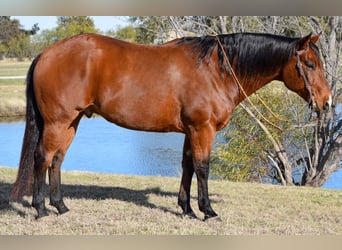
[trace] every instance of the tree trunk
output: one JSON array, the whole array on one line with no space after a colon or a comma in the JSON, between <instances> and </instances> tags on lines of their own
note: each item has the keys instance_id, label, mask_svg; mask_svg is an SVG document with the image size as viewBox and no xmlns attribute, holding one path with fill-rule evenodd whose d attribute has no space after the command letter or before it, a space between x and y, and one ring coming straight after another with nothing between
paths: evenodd
<instances>
[{"instance_id":1,"label":"tree trunk","mask_svg":"<svg viewBox=\"0 0 342 250\"><path fill-rule=\"evenodd\" d=\"M221 32L222 34L226 34L228 33L227 30L227 17L225 16L219 16L220 24Z\"/></svg>"}]
</instances>

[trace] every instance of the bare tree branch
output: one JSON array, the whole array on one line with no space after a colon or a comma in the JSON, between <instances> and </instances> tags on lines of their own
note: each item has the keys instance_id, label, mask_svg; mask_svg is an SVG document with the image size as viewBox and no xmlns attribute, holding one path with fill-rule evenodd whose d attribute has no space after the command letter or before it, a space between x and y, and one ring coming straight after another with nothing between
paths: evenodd
<instances>
[{"instance_id":1,"label":"bare tree branch","mask_svg":"<svg viewBox=\"0 0 342 250\"><path fill-rule=\"evenodd\" d=\"M287 157L286 152L281 143L280 143L273 137L271 133L267 128L254 114L247 106L242 103L240 105L257 123L260 127L265 133L272 144L275 150L277 157L281 162L285 169L291 169L291 165ZM292 184L292 172L290 171L285 171L285 176L282 178L285 178L285 182L288 186ZM280 171L279 174L283 174Z\"/></svg>"}]
</instances>

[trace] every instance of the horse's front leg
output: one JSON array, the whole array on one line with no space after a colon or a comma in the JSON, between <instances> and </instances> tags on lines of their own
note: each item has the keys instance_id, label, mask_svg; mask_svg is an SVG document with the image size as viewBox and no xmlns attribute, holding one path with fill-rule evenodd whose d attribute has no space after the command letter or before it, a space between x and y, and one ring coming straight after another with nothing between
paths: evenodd
<instances>
[{"instance_id":1,"label":"horse's front leg","mask_svg":"<svg viewBox=\"0 0 342 250\"><path fill-rule=\"evenodd\" d=\"M209 165L210 154L213 142L215 135L215 129L210 125L197 128L193 128L191 131L191 143L193 162L195 172L197 177L198 187L198 202L199 208L204 214L204 220L213 217L217 216L217 215L212 208L210 202L208 192Z\"/></svg>"},{"instance_id":2,"label":"horse's front leg","mask_svg":"<svg viewBox=\"0 0 342 250\"><path fill-rule=\"evenodd\" d=\"M49 165L49 162L45 160L46 158L44 150L42 150L42 148L38 146L35 153L34 177L34 185L33 192L32 205L37 211L37 219L48 215L45 205L46 183L46 172Z\"/></svg>"}]
</instances>

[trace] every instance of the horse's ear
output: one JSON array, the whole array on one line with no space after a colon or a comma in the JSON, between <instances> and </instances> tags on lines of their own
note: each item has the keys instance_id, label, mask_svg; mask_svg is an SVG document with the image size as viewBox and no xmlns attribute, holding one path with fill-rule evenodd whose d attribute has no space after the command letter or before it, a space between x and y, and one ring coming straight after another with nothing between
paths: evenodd
<instances>
[{"instance_id":1,"label":"horse's ear","mask_svg":"<svg viewBox=\"0 0 342 250\"><path fill-rule=\"evenodd\" d=\"M318 39L319 41L320 34L318 34L312 37L311 38L311 42L316 43L317 43Z\"/></svg>"},{"instance_id":2,"label":"horse's ear","mask_svg":"<svg viewBox=\"0 0 342 250\"><path fill-rule=\"evenodd\" d=\"M312 33L310 33L310 34L304 37L299 39L297 42L296 47L297 51L304 50L308 48L309 44L310 43L312 38L311 37Z\"/></svg>"}]
</instances>

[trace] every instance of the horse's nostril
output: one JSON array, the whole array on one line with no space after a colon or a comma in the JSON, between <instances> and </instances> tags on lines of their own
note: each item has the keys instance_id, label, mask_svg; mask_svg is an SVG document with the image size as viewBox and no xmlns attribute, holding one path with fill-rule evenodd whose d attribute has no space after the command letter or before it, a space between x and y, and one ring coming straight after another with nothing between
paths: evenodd
<instances>
[{"instance_id":1,"label":"horse's nostril","mask_svg":"<svg viewBox=\"0 0 342 250\"><path fill-rule=\"evenodd\" d=\"M327 102L326 102L323 108L325 112L326 111L329 111L330 107L330 104Z\"/></svg>"},{"instance_id":2,"label":"horse's nostril","mask_svg":"<svg viewBox=\"0 0 342 250\"><path fill-rule=\"evenodd\" d=\"M329 111L332 105L332 98L333 97L329 96L329 99L325 102L324 107L323 107L325 111Z\"/></svg>"}]
</instances>

